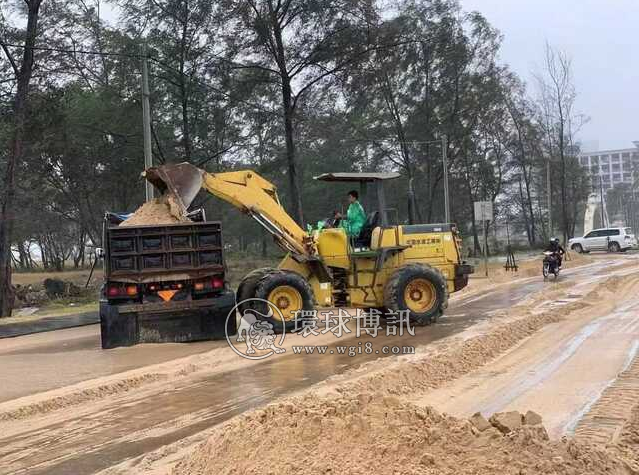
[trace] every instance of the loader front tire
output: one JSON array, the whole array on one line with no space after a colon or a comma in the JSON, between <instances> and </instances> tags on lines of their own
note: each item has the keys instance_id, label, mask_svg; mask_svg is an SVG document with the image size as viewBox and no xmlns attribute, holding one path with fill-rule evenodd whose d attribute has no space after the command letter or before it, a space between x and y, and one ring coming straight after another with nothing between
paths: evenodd
<instances>
[{"instance_id":1,"label":"loader front tire","mask_svg":"<svg viewBox=\"0 0 639 475\"><path fill-rule=\"evenodd\" d=\"M289 331L295 328L297 320L302 317L301 312L314 310L314 304L313 291L306 279L294 272L276 269L266 272L256 284L254 296L259 299L266 300L275 305L281 311L271 317L262 319L272 324L275 331L280 332L284 329ZM269 312L269 307L266 303L254 302L253 309L266 316Z\"/></svg>"},{"instance_id":2,"label":"loader front tire","mask_svg":"<svg viewBox=\"0 0 639 475\"><path fill-rule=\"evenodd\" d=\"M238 287L236 294L236 299L240 313L243 313L246 309L251 307L252 301L244 304L243 301L251 298L255 298L255 291L258 282L267 274L277 270L274 268L260 268L252 271L244 277Z\"/></svg>"},{"instance_id":3,"label":"loader front tire","mask_svg":"<svg viewBox=\"0 0 639 475\"><path fill-rule=\"evenodd\" d=\"M411 323L418 325L427 325L436 321L448 305L448 293L446 280L439 270L431 266L419 264L409 264L396 270L387 281L384 290L384 299L385 307L392 312L407 312Z\"/></svg>"}]
</instances>

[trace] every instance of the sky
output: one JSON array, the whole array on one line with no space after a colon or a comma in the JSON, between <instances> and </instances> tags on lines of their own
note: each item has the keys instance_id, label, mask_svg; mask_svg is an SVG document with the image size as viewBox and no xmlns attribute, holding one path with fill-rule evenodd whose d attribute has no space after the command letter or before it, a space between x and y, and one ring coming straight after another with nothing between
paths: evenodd
<instances>
[{"instance_id":1,"label":"sky","mask_svg":"<svg viewBox=\"0 0 639 475\"><path fill-rule=\"evenodd\" d=\"M500 59L509 65L527 83L531 94L536 94L534 74L542 72L545 43L549 42L552 46L565 52L572 58L574 81L578 93L576 111L590 118L580 130L577 137L588 151L629 148L639 139L639 0L460 0L465 11L475 10L480 12L504 35ZM113 22L117 16L115 11L104 7L103 15Z\"/></svg>"},{"instance_id":2,"label":"sky","mask_svg":"<svg viewBox=\"0 0 639 475\"><path fill-rule=\"evenodd\" d=\"M599 150L633 147L632 141L639 140L639 0L460 0L464 10L475 10L481 12L504 36L500 60L506 63L527 82L531 92L536 92L533 74L542 70L545 44L547 40L553 47L563 50L572 57L574 81L578 93L576 109L589 117L590 121L581 128L577 138L584 142L598 141Z\"/></svg>"}]
</instances>

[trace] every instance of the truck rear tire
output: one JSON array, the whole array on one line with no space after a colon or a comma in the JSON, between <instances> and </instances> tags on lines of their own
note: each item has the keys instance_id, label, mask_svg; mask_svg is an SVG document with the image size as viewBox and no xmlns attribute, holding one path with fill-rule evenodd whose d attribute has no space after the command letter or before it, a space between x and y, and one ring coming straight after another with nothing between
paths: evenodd
<instances>
[{"instance_id":1,"label":"truck rear tire","mask_svg":"<svg viewBox=\"0 0 639 475\"><path fill-rule=\"evenodd\" d=\"M300 275L294 272L276 269L265 273L255 286L255 298L269 301L279 309L284 319L277 315L270 318L261 318L272 324L275 331L290 330L295 328L296 321L300 319L302 311L310 311L314 309L313 291L307 281ZM268 314L269 310L267 303L255 302L253 309L264 315Z\"/></svg>"},{"instance_id":2,"label":"truck rear tire","mask_svg":"<svg viewBox=\"0 0 639 475\"><path fill-rule=\"evenodd\" d=\"M446 280L439 270L428 265L416 264L410 264L396 270L386 283L384 290L384 304L391 312L401 312L408 311L410 321L417 325L427 325L436 321L448 304L448 292Z\"/></svg>"}]
</instances>

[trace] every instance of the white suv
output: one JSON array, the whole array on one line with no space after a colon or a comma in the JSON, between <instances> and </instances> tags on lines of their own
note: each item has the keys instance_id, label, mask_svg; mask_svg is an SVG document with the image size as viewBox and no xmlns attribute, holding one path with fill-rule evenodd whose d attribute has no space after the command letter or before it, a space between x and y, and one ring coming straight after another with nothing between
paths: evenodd
<instances>
[{"instance_id":1,"label":"white suv","mask_svg":"<svg viewBox=\"0 0 639 475\"><path fill-rule=\"evenodd\" d=\"M637 246L637 240L634 235L631 228L613 228L597 229L592 231L580 238L573 238L568 241L568 247L574 251L581 253L599 250L614 252L626 251Z\"/></svg>"}]
</instances>

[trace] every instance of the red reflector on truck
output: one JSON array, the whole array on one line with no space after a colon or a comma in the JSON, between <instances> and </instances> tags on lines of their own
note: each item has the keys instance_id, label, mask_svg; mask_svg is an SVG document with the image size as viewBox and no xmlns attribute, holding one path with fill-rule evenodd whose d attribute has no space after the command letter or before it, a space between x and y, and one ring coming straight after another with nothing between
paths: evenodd
<instances>
[{"instance_id":1,"label":"red reflector on truck","mask_svg":"<svg viewBox=\"0 0 639 475\"><path fill-rule=\"evenodd\" d=\"M212 280L212 287L215 289L219 289L223 287L224 285L224 280L218 277L214 277Z\"/></svg>"}]
</instances>

